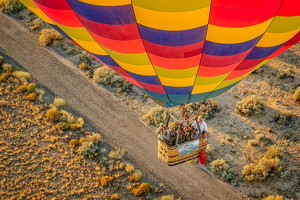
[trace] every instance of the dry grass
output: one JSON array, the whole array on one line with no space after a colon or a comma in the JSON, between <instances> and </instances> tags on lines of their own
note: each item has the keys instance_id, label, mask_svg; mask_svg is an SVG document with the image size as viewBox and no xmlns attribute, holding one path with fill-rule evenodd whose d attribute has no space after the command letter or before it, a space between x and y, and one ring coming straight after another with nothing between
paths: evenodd
<instances>
[{"instance_id":1,"label":"dry grass","mask_svg":"<svg viewBox=\"0 0 300 200\"><path fill-rule=\"evenodd\" d=\"M268 149L264 156L256 163L252 163L243 167L242 173L247 181L264 181L269 175L271 171L277 171L275 170L281 171L282 169L282 164L279 157L282 156L283 152L282 148L279 147L275 145L271 145L273 146L268 147Z\"/></svg>"},{"instance_id":2,"label":"dry grass","mask_svg":"<svg viewBox=\"0 0 300 200\"><path fill-rule=\"evenodd\" d=\"M294 101L299 102L300 102L300 87L298 87L295 91L293 95L293 97Z\"/></svg>"},{"instance_id":3,"label":"dry grass","mask_svg":"<svg viewBox=\"0 0 300 200\"><path fill-rule=\"evenodd\" d=\"M56 40L60 40L63 39L63 36L55 30L54 29L44 28L46 29L42 29L39 33L39 40L42 46L44 46L44 47L51 44Z\"/></svg>"},{"instance_id":4,"label":"dry grass","mask_svg":"<svg viewBox=\"0 0 300 200\"><path fill-rule=\"evenodd\" d=\"M237 102L236 107L236 111L237 111L243 114L248 116L249 115L254 114L261 113L264 107L264 104L261 98L255 95L251 95L245 98L241 101Z\"/></svg>"}]
</instances>

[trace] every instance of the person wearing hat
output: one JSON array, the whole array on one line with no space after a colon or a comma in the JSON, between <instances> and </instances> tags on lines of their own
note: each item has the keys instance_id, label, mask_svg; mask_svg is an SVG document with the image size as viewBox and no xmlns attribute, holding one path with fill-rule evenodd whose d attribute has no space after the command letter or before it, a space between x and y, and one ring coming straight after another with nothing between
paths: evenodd
<instances>
[{"instance_id":1,"label":"person wearing hat","mask_svg":"<svg viewBox=\"0 0 300 200\"><path fill-rule=\"evenodd\" d=\"M193 124L192 124L195 130L195 136L198 137L200 136L200 133L203 135L204 138L206 135L207 129L207 125L205 121L200 117L199 116L198 123L199 121L200 132L199 132L196 120Z\"/></svg>"}]
</instances>

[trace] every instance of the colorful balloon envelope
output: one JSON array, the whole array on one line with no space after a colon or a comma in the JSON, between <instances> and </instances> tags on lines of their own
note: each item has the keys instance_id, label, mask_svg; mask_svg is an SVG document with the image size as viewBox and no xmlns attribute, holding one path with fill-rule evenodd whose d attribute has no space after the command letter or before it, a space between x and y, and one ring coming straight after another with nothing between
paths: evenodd
<instances>
[{"instance_id":1,"label":"colorful balloon envelope","mask_svg":"<svg viewBox=\"0 0 300 200\"><path fill-rule=\"evenodd\" d=\"M32 11L66 37L125 78L151 97L159 101L164 102L171 106L205 100L221 94L233 86L250 73L298 42L300 38L300 0L294 0L20 0Z\"/></svg>"}]
</instances>

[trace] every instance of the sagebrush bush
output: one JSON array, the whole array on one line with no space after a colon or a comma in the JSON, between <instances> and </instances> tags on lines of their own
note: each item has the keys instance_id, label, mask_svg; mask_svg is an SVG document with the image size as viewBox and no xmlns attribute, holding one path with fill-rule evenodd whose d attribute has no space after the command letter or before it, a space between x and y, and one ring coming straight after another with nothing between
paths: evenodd
<instances>
[{"instance_id":1,"label":"sagebrush bush","mask_svg":"<svg viewBox=\"0 0 300 200\"><path fill-rule=\"evenodd\" d=\"M56 125L56 129L63 131L69 129L69 127L70 127L68 123L64 122L60 122Z\"/></svg>"},{"instance_id":2,"label":"sagebrush bush","mask_svg":"<svg viewBox=\"0 0 300 200\"><path fill-rule=\"evenodd\" d=\"M202 114L201 113L203 119L212 119L214 117L215 113L220 111L221 109L217 101L213 101L215 102L211 102L211 104L209 104L208 108L203 111ZM189 111L193 113L197 113L198 112L200 108L206 102L194 102L196 103L191 103L186 105L186 107Z\"/></svg>"},{"instance_id":3,"label":"sagebrush bush","mask_svg":"<svg viewBox=\"0 0 300 200\"><path fill-rule=\"evenodd\" d=\"M264 200L284 200L283 196L275 195L277 196L271 195L268 196L268 197L261 199Z\"/></svg>"},{"instance_id":4,"label":"sagebrush bush","mask_svg":"<svg viewBox=\"0 0 300 200\"><path fill-rule=\"evenodd\" d=\"M300 87L298 87L294 93L293 96L294 101L299 102L300 102Z\"/></svg>"},{"instance_id":5,"label":"sagebrush bush","mask_svg":"<svg viewBox=\"0 0 300 200\"><path fill-rule=\"evenodd\" d=\"M56 97L55 98L53 104L57 107L61 107L65 105L66 103L62 98Z\"/></svg>"},{"instance_id":6,"label":"sagebrush bush","mask_svg":"<svg viewBox=\"0 0 300 200\"><path fill-rule=\"evenodd\" d=\"M129 173L133 172L135 168L134 167L134 166L128 163L127 162L125 169L125 171Z\"/></svg>"},{"instance_id":7,"label":"sagebrush bush","mask_svg":"<svg viewBox=\"0 0 300 200\"><path fill-rule=\"evenodd\" d=\"M24 85L21 85L16 89L21 92L26 92L27 90L27 86L25 83Z\"/></svg>"},{"instance_id":8,"label":"sagebrush bush","mask_svg":"<svg viewBox=\"0 0 300 200\"><path fill-rule=\"evenodd\" d=\"M147 192L151 190L152 187L150 183L143 183L137 188L132 189L132 192L134 196L138 197L142 195L142 194Z\"/></svg>"},{"instance_id":9,"label":"sagebrush bush","mask_svg":"<svg viewBox=\"0 0 300 200\"><path fill-rule=\"evenodd\" d=\"M175 199L174 195L164 195L162 196L158 199L156 200L175 200Z\"/></svg>"},{"instance_id":10,"label":"sagebrush bush","mask_svg":"<svg viewBox=\"0 0 300 200\"><path fill-rule=\"evenodd\" d=\"M7 72L12 72L13 70L13 68L11 64L8 64L6 63L2 65L3 70Z\"/></svg>"},{"instance_id":11,"label":"sagebrush bush","mask_svg":"<svg viewBox=\"0 0 300 200\"><path fill-rule=\"evenodd\" d=\"M121 76L116 73L115 71L108 67L104 66L102 67L100 67L94 70L94 74L93 78L94 82L103 84L107 85L111 85L124 89L124 90L132 88L130 87L133 85Z\"/></svg>"},{"instance_id":12,"label":"sagebrush bush","mask_svg":"<svg viewBox=\"0 0 300 200\"><path fill-rule=\"evenodd\" d=\"M144 193L149 191L153 188L152 187L150 183L142 183L139 187L141 188Z\"/></svg>"},{"instance_id":13,"label":"sagebrush bush","mask_svg":"<svg viewBox=\"0 0 300 200\"><path fill-rule=\"evenodd\" d=\"M160 124L165 122L167 117L167 111L162 107L157 105L156 107L152 107L142 118L146 125L154 125L158 127Z\"/></svg>"},{"instance_id":14,"label":"sagebrush bush","mask_svg":"<svg viewBox=\"0 0 300 200\"><path fill-rule=\"evenodd\" d=\"M84 62L82 62L81 64L80 62L79 69L83 70L87 68L89 66Z\"/></svg>"},{"instance_id":15,"label":"sagebrush bush","mask_svg":"<svg viewBox=\"0 0 300 200\"><path fill-rule=\"evenodd\" d=\"M264 104L261 98L256 96L257 95L251 95L241 100L243 101L238 101L236 105L236 106L235 110L243 114L248 116L249 115L254 114L261 113L264 108Z\"/></svg>"},{"instance_id":16,"label":"sagebrush bush","mask_svg":"<svg viewBox=\"0 0 300 200\"><path fill-rule=\"evenodd\" d=\"M143 193L142 189L138 187L139 188L136 188L132 189L132 194L137 197L141 196Z\"/></svg>"},{"instance_id":17,"label":"sagebrush bush","mask_svg":"<svg viewBox=\"0 0 300 200\"><path fill-rule=\"evenodd\" d=\"M110 197L110 200L119 200L120 199L118 194L116 192L114 195L113 193Z\"/></svg>"},{"instance_id":18,"label":"sagebrush bush","mask_svg":"<svg viewBox=\"0 0 300 200\"><path fill-rule=\"evenodd\" d=\"M71 147L75 147L77 145L81 143L76 139L72 139L69 143Z\"/></svg>"},{"instance_id":19,"label":"sagebrush bush","mask_svg":"<svg viewBox=\"0 0 300 200\"><path fill-rule=\"evenodd\" d=\"M24 82L28 82L26 81L31 78L31 77L30 73L22 71L14 71L12 74L13 76Z\"/></svg>"},{"instance_id":20,"label":"sagebrush bush","mask_svg":"<svg viewBox=\"0 0 300 200\"><path fill-rule=\"evenodd\" d=\"M27 100L32 101L36 100L38 97L36 94L37 93L32 93L26 96L26 98Z\"/></svg>"},{"instance_id":21,"label":"sagebrush bush","mask_svg":"<svg viewBox=\"0 0 300 200\"><path fill-rule=\"evenodd\" d=\"M212 172L213 172L219 175L222 181L226 181L226 182L230 181L233 177L232 171L233 173L233 168L231 168L227 161L223 159L217 159L210 163Z\"/></svg>"},{"instance_id":22,"label":"sagebrush bush","mask_svg":"<svg viewBox=\"0 0 300 200\"><path fill-rule=\"evenodd\" d=\"M125 150L118 147L116 147L109 153L109 157L112 159L114 159L118 160L122 158L125 154Z\"/></svg>"},{"instance_id":23,"label":"sagebrush bush","mask_svg":"<svg viewBox=\"0 0 300 200\"><path fill-rule=\"evenodd\" d=\"M39 33L39 40L42 46L44 46L44 47L53 43L53 41L58 40L64 39L63 38L63 36L55 30L54 29L44 28L46 29L42 29Z\"/></svg>"},{"instance_id":24,"label":"sagebrush bush","mask_svg":"<svg viewBox=\"0 0 300 200\"><path fill-rule=\"evenodd\" d=\"M135 172L131 174L128 178L130 182L136 182L141 180L141 176L142 174L140 170L136 170Z\"/></svg>"},{"instance_id":25,"label":"sagebrush bush","mask_svg":"<svg viewBox=\"0 0 300 200\"><path fill-rule=\"evenodd\" d=\"M3 11L3 12L8 13L16 13L24 8L24 5L18 0L0 0L0 9L4 10Z\"/></svg>"},{"instance_id":26,"label":"sagebrush bush","mask_svg":"<svg viewBox=\"0 0 300 200\"><path fill-rule=\"evenodd\" d=\"M108 185L113 179L113 177L109 176L105 176L101 178L101 186L104 187L108 186Z\"/></svg>"},{"instance_id":27,"label":"sagebrush bush","mask_svg":"<svg viewBox=\"0 0 300 200\"><path fill-rule=\"evenodd\" d=\"M278 73L277 71L276 77L279 79L283 79L289 77L291 77L292 74L290 69L288 68L284 69L279 69Z\"/></svg>"},{"instance_id":28,"label":"sagebrush bush","mask_svg":"<svg viewBox=\"0 0 300 200\"><path fill-rule=\"evenodd\" d=\"M83 118L79 117L76 122L77 123L71 124L70 128L72 129L70 130L76 130L82 128L84 126L84 122Z\"/></svg>"},{"instance_id":29,"label":"sagebrush bush","mask_svg":"<svg viewBox=\"0 0 300 200\"><path fill-rule=\"evenodd\" d=\"M86 156L93 155L97 152L99 148L98 145L101 140L101 138L100 134L93 133L92 135L88 135L84 141L81 139L80 139L82 142L80 146L77 150L78 153L83 155Z\"/></svg>"},{"instance_id":30,"label":"sagebrush bush","mask_svg":"<svg viewBox=\"0 0 300 200\"><path fill-rule=\"evenodd\" d=\"M270 146L266 149L268 149L264 156L256 163L252 163L243 167L242 173L247 181L262 181L266 179L271 171L275 171L276 170L281 171L282 167L282 164L279 157L282 156L283 150L279 147L275 145Z\"/></svg>"},{"instance_id":31,"label":"sagebrush bush","mask_svg":"<svg viewBox=\"0 0 300 200\"><path fill-rule=\"evenodd\" d=\"M51 108L46 111L46 117L50 119L52 121L57 121L59 118L59 112L55 106L51 106Z\"/></svg>"},{"instance_id":32,"label":"sagebrush bush","mask_svg":"<svg viewBox=\"0 0 300 200\"><path fill-rule=\"evenodd\" d=\"M276 114L274 118L277 123L284 125L288 125L294 115L291 111L285 110L281 110L277 113Z\"/></svg>"},{"instance_id":33,"label":"sagebrush bush","mask_svg":"<svg viewBox=\"0 0 300 200\"><path fill-rule=\"evenodd\" d=\"M34 92L36 88L36 84L34 83L29 83L26 88L27 92L32 93L30 92Z\"/></svg>"},{"instance_id":34,"label":"sagebrush bush","mask_svg":"<svg viewBox=\"0 0 300 200\"><path fill-rule=\"evenodd\" d=\"M36 93L38 94L38 98L40 102L43 102L44 101L43 98L45 94L45 91L42 89L36 88Z\"/></svg>"},{"instance_id":35,"label":"sagebrush bush","mask_svg":"<svg viewBox=\"0 0 300 200\"><path fill-rule=\"evenodd\" d=\"M67 122L68 124L72 124L76 122L76 120L74 116L70 113L64 110L61 110L60 112L61 116L61 120L63 120Z\"/></svg>"}]
</instances>

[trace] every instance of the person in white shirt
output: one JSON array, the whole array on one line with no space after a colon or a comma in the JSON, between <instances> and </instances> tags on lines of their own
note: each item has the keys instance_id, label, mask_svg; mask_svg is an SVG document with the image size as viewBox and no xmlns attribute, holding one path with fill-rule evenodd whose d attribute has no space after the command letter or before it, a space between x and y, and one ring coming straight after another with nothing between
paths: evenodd
<instances>
[{"instance_id":1,"label":"person in white shirt","mask_svg":"<svg viewBox=\"0 0 300 200\"><path fill-rule=\"evenodd\" d=\"M196 121L192 124L195 129L196 138L197 137L199 137L201 132L201 135L202 133L204 137L205 137L207 130L207 125L205 121L201 118L200 117L198 121L199 123L200 128L200 132L199 134L198 127Z\"/></svg>"}]
</instances>

